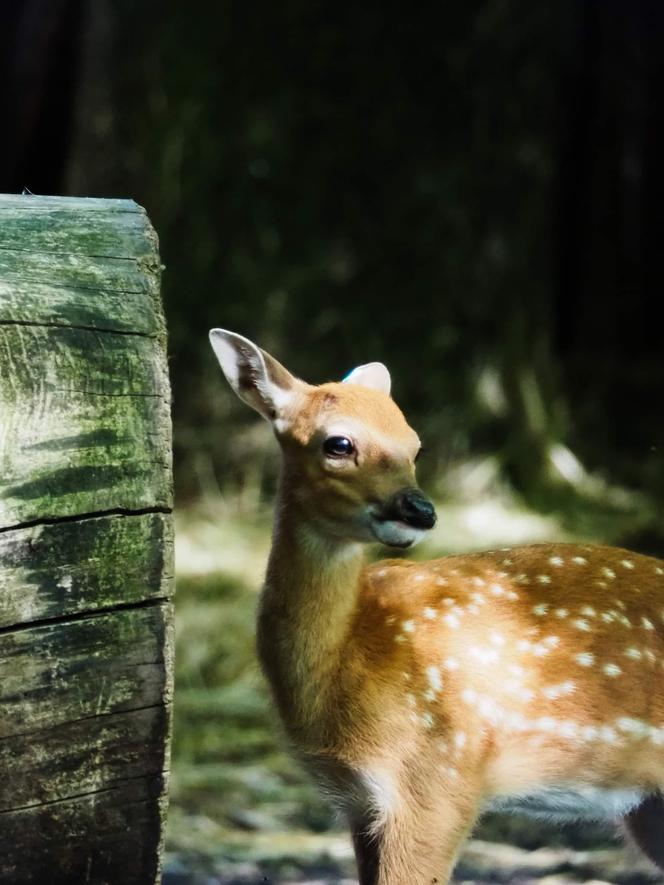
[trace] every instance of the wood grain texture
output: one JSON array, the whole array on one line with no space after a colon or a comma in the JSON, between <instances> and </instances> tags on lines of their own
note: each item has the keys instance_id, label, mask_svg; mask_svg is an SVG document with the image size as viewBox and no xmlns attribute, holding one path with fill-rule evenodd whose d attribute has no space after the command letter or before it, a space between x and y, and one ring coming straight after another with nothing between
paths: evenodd
<instances>
[{"instance_id":1,"label":"wood grain texture","mask_svg":"<svg viewBox=\"0 0 664 885\"><path fill-rule=\"evenodd\" d=\"M166 802L172 693L173 565L170 397L165 354L165 326L159 298L160 265L156 237L143 210L132 201L0 196L0 773L0 881L15 883L97 883L139 885L158 882Z\"/></svg>"}]
</instances>

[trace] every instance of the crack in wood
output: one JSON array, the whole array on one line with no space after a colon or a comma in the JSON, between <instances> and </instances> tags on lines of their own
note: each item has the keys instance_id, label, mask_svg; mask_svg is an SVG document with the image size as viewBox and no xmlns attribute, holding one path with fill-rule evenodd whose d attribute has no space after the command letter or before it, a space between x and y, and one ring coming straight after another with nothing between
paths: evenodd
<instances>
[{"instance_id":1,"label":"crack in wood","mask_svg":"<svg viewBox=\"0 0 664 885\"><path fill-rule=\"evenodd\" d=\"M50 518L46 517L38 518L4 527L0 526L0 534L11 532L34 527L76 522L92 519L117 516L124 517L140 516L147 514L161 514L170 515L174 511L169 507L156 506L138 509L116 508L79 514L68 515Z\"/></svg>"},{"instance_id":2,"label":"crack in wood","mask_svg":"<svg viewBox=\"0 0 664 885\"><path fill-rule=\"evenodd\" d=\"M138 775L130 776L116 780L111 786L104 787L67 796L52 800L27 804L22 806L4 808L0 810L0 815L15 813L32 809L49 807L87 797L104 794L119 790L126 784L135 781L150 778L160 778L164 776L164 770L144 772Z\"/></svg>"},{"instance_id":3,"label":"crack in wood","mask_svg":"<svg viewBox=\"0 0 664 885\"><path fill-rule=\"evenodd\" d=\"M83 252L74 252L56 251L41 249L37 250L33 249L22 249L5 245L0 242L0 249L4 252L23 254L28 254L51 255L65 258L69 257L85 259L132 262L139 265L149 256L145 255L119 255L91 254Z\"/></svg>"},{"instance_id":4,"label":"crack in wood","mask_svg":"<svg viewBox=\"0 0 664 885\"><path fill-rule=\"evenodd\" d=\"M0 326L22 326L42 328L60 328L96 332L107 334L121 335L154 339L158 338L158 334L150 334L143 332L99 327L87 325L72 324L53 322L33 322L25 320L12 320L0 318Z\"/></svg>"},{"instance_id":5,"label":"crack in wood","mask_svg":"<svg viewBox=\"0 0 664 885\"><path fill-rule=\"evenodd\" d=\"M92 619L97 617L120 612L153 607L171 601L169 596L157 596L150 599L127 603L121 603L111 606L106 606L80 612L59 616L28 621L0 627L0 636L46 626L61 625ZM155 664L156 660L148 663Z\"/></svg>"},{"instance_id":6,"label":"crack in wood","mask_svg":"<svg viewBox=\"0 0 664 885\"><path fill-rule=\"evenodd\" d=\"M6 741L12 741L26 737L39 737L53 731L88 721L97 721L110 718L128 716L132 714L150 710L162 709L169 714L173 706L171 700L156 704L150 704L124 708L120 710L110 710L79 717L39 728L23 732L15 732L0 737L0 745Z\"/></svg>"}]
</instances>

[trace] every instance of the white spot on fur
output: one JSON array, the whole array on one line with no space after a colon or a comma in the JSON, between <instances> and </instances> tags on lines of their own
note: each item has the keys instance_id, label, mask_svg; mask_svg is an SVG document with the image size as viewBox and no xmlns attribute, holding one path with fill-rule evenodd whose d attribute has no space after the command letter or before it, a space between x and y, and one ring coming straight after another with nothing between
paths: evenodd
<instances>
[{"instance_id":1,"label":"white spot on fur","mask_svg":"<svg viewBox=\"0 0 664 885\"><path fill-rule=\"evenodd\" d=\"M572 562L573 562L578 565L585 565L589 562L586 558L580 556L576 556L572 558Z\"/></svg>"},{"instance_id":2,"label":"white spot on fur","mask_svg":"<svg viewBox=\"0 0 664 885\"><path fill-rule=\"evenodd\" d=\"M640 660L642 657L642 653L638 648L634 647L629 647L624 653L625 656L631 659L636 660Z\"/></svg>"},{"instance_id":3,"label":"white spot on fur","mask_svg":"<svg viewBox=\"0 0 664 885\"><path fill-rule=\"evenodd\" d=\"M557 618L562 619L566 618L569 614L568 610L564 608L557 608L554 612L554 614Z\"/></svg>"},{"instance_id":4,"label":"white spot on fur","mask_svg":"<svg viewBox=\"0 0 664 885\"><path fill-rule=\"evenodd\" d=\"M402 628L403 632L408 633L414 633L416 628L414 620L407 620L402 622Z\"/></svg>"},{"instance_id":5,"label":"white spot on fur","mask_svg":"<svg viewBox=\"0 0 664 885\"><path fill-rule=\"evenodd\" d=\"M635 568L634 563L630 560L625 559L621 561L621 564L625 569L632 570Z\"/></svg>"},{"instance_id":6,"label":"white spot on fur","mask_svg":"<svg viewBox=\"0 0 664 885\"><path fill-rule=\"evenodd\" d=\"M553 556L549 558L549 562L552 566L559 567L563 566L564 565L564 561L561 557L557 556Z\"/></svg>"},{"instance_id":7,"label":"white spot on fur","mask_svg":"<svg viewBox=\"0 0 664 885\"><path fill-rule=\"evenodd\" d=\"M472 705L476 704L477 700L477 693L472 689L464 689L461 695L462 699L468 704Z\"/></svg>"},{"instance_id":8,"label":"white spot on fur","mask_svg":"<svg viewBox=\"0 0 664 885\"><path fill-rule=\"evenodd\" d=\"M533 606L532 611L536 616L542 616L546 615L549 609L549 603L538 603L537 605Z\"/></svg>"},{"instance_id":9,"label":"white spot on fur","mask_svg":"<svg viewBox=\"0 0 664 885\"><path fill-rule=\"evenodd\" d=\"M590 652L583 652L575 655L575 659L578 664L585 667L590 667L594 665L595 659L594 655Z\"/></svg>"},{"instance_id":10,"label":"white spot on fur","mask_svg":"<svg viewBox=\"0 0 664 885\"><path fill-rule=\"evenodd\" d=\"M615 579L616 575L614 571L610 568L606 567L603 567L601 571L601 572L606 578L611 580Z\"/></svg>"},{"instance_id":11,"label":"white spot on fur","mask_svg":"<svg viewBox=\"0 0 664 885\"><path fill-rule=\"evenodd\" d=\"M434 620L437 616L437 611L430 607L425 607L423 610L423 614L424 618L430 620Z\"/></svg>"},{"instance_id":12,"label":"white spot on fur","mask_svg":"<svg viewBox=\"0 0 664 885\"><path fill-rule=\"evenodd\" d=\"M544 696L550 699L554 699L571 694L575 691L576 685L572 680L568 680L559 684L546 687L542 692Z\"/></svg>"},{"instance_id":13,"label":"white spot on fur","mask_svg":"<svg viewBox=\"0 0 664 885\"><path fill-rule=\"evenodd\" d=\"M551 579L549 575L545 574L540 574L542 575L538 575L536 579L538 583L545 584L549 584L551 583Z\"/></svg>"},{"instance_id":14,"label":"white spot on fur","mask_svg":"<svg viewBox=\"0 0 664 885\"><path fill-rule=\"evenodd\" d=\"M434 719L431 713L425 712L421 718L422 724L427 728L433 727L434 723Z\"/></svg>"},{"instance_id":15,"label":"white spot on fur","mask_svg":"<svg viewBox=\"0 0 664 885\"><path fill-rule=\"evenodd\" d=\"M597 613L595 609L591 606L586 605L586 606L581 607L580 612L583 616L588 617L595 617Z\"/></svg>"},{"instance_id":16,"label":"white spot on fur","mask_svg":"<svg viewBox=\"0 0 664 885\"><path fill-rule=\"evenodd\" d=\"M445 667L450 670L455 670L459 669L459 664L458 660L452 657L447 657L444 662Z\"/></svg>"},{"instance_id":17,"label":"white spot on fur","mask_svg":"<svg viewBox=\"0 0 664 885\"><path fill-rule=\"evenodd\" d=\"M482 663L485 664L495 663L499 658L499 652L495 649L489 649L476 646L471 646L469 650L470 655L471 655Z\"/></svg>"},{"instance_id":18,"label":"white spot on fur","mask_svg":"<svg viewBox=\"0 0 664 885\"><path fill-rule=\"evenodd\" d=\"M604 673L608 676L614 678L620 676L623 672L621 668L616 664L612 663L607 663L602 668Z\"/></svg>"},{"instance_id":19,"label":"white spot on fur","mask_svg":"<svg viewBox=\"0 0 664 885\"><path fill-rule=\"evenodd\" d=\"M494 630L490 631L490 641L495 645L501 647L505 645L506 640L501 634Z\"/></svg>"},{"instance_id":20,"label":"white spot on fur","mask_svg":"<svg viewBox=\"0 0 664 885\"><path fill-rule=\"evenodd\" d=\"M452 628L457 629L460 624L459 620L457 616L453 614L446 614L443 619L447 625Z\"/></svg>"},{"instance_id":21,"label":"white spot on fur","mask_svg":"<svg viewBox=\"0 0 664 885\"><path fill-rule=\"evenodd\" d=\"M617 720L616 725L621 730L636 737L647 737L650 730L650 726L640 720L627 717L624 717Z\"/></svg>"},{"instance_id":22,"label":"white spot on fur","mask_svg":"<svg viewBox=\"0 0 664 885\"><path fill-rule=\"evenodd\" d=\"M495 583L490 586L490 593L496 597L505 596L505 589L499 584Z\"/></svg>"},{"instance_id":23,"label":"white spot on fur","mask_svg":"<svg viewBox=\"0 0 664 885\"><path fill-rule=\"evenodd\" d=\"M477 587L483 587L486 585L486 581L483 579L477 576L476 576L471 579L472 584Z\"/></svg>"},{"instance_id":24,"label":"white spot on fur","mask_svg":"<svg viewBox=\"0 0 664 885\"><path fill-rule=\"evenodd\" d=\"M438 667L434 666L429 666L426 670L426 676L431 689L435 693L441 691L443 687L442 678Z\"/></svg>"},{"instance_id":25,"label":"white spot on fur","mask_svg":"<svg viewBox=\"0 0 664 885\"><path fill-rule=\"evenodd\" d=\"M655 630L653 622L649 619L645 617L642 617L641 622L643 627L647 630Z\"/></svg>"},{"instance_id":26,"label":"white spot on fur","mask_svg":"<svg viewBox=\"0 0 664 885\"><path fill-rule=\"evenodd\" d=\"M466 745L467 739L465 732L461 731L456 733L454 739L455 747L459 750L463 749Z\"/></svg>"},{"instance_id":27,"label":"white spot on fur","mask_svg":"<svg viewBox=\"0 0 664 885\"><path fill-rule=\"evenodd\" d=\"M618 740L618 736L614 728L607 726L601 726L599 730L599 735L601 740L607 743L614 743Z\"/></svg>"},{"instance_id":28,"label":"white spot on fur","mask_svg":"<svg viewBox=\"0 0 664 885\"><path fill-rule=\"evenodd\" d=\"M591 627L589 622L584 619L576 619L572 621L572 625L577 629L582 631L587 632L591 631Z\"/></svg>"}]
</instances>

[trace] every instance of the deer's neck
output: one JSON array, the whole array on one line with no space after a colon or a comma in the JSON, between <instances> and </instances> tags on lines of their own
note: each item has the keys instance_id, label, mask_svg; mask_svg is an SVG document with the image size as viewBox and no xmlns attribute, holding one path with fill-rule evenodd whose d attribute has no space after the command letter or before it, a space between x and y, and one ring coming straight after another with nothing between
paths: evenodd
<instances>
[{"instance_id":1,"label":"deer's neck","mask_svg":"<svg viewBox=\"0 0 664 885\"><path fill-rule=\"evenodd\" d=\"M323 721L326 708L339 684L338 679L342 657L347 651L349 634L357 606L364 558L361 545L324 537L313 528L282 488L279 498L273 541L260 608L258 628L258 648L264 669L271 683L279 707L287 727L306 730Z\"/></svg>"}]
</instances>

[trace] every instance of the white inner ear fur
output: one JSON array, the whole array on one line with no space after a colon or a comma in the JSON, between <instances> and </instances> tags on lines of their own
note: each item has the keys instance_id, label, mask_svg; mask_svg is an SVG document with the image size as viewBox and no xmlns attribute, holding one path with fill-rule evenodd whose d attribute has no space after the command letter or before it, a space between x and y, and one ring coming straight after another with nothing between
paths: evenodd
<instances>
[{"instance_id":1,"label":"white inner ear fur","mask_svg":"<svg viewBox=\"0 0 664 885\"><path fill-rule=\"evenodd\" d=\"M358 367L353 370L343 379L343 383L348 383L355 384L377 390L389 396L391 388L391 381L390 374L386 366L379 362L372 362Z\"/></svg>"},{"instance_id":2,"label":"white inner ear fur","mask_svg":"<svg viewBox=\"0 0 664 885\"><path fill-rule=\"evenodd\" d=\"M210 333L210 342L221 367L232 388L240 398L255 409L264 417L272 422L277 432L283 431L285 427L283 413L293 395L293 390L280 387L271 379L263 353L255 344L242 336L222 329L212 329Z\"/></svg>"}]
</instances>

